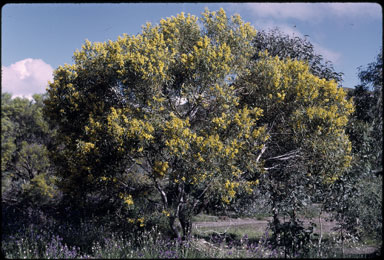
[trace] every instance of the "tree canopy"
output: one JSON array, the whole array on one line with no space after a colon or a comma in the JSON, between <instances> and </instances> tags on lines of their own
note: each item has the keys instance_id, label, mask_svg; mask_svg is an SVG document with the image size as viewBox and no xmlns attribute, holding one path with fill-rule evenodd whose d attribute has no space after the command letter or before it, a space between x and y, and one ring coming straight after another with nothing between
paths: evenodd
<instances>
[{"instance_id":1,"label":"tree canopy","mask_svg":"<svg viewBox=\"0 0 384 260\"><path fill-rule=\"evenodd\" d=\"M214 201L223 205L230 204L240 192L252 193L254 189L268 183L267 176L281 180L273 191L284 197L283 190L294 190L294 184L310 190L310 183L330 183L338 179L351 165L351 145L344 131L349 116L353 111L353 104L335 81L312 75L307 62L270 56L267 51L258 53L259 59L253 59L256 30L237 15L228 18L222 9L217 12L205 11L200 18L182 13L174 17L163 19L157 25L146 24L137 36L124 35L116 40L102 43L85 42L81 50L75 52L73 65L60 66L56 71L45 101L45 113L51 124L57 128L55 149L51 153L61 179L61 188L70 196L84 203L94 196L104 197L107 202L119 205L129 218L130 212L152 210L164 214L169 220L170 229L178 236L175 219L179 220L185 237L190 233L191 216L198 213L206 203ZM145 225L145 219L141 217L129 222ZM296 199L293 195L281 200Z\"/></svg>"}]
</instances>

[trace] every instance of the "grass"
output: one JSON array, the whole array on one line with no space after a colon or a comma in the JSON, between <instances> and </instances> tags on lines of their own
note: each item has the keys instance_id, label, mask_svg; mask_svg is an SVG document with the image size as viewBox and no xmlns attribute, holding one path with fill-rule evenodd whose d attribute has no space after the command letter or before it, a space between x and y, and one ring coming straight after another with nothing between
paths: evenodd
<instances>
[{"instance_id":1,"label":"grass","mask_svg":"<svg viewBox=\"0 0 384 260\"><path fill-rule=\"evenodd\" d=\"M53 234L42 239L37 233L20 233L15 237L11 237L2 243L2 249L6 258L15 259L27 258L30 259L72 259L77 258L84 259L95 258L99 259L142 258L148 258L152 259L157 258L233 258L256 257L266 257L271 256L271 250L267 256L267 251L265 245L251 245L247 240L238 245L239 249L234 246L228 246L228 243L223 243L219 246L196 237L183 241L180 239L171 240L153 229L145 232L133 242L132 238L122 236L115 234L101 239L101 241L93 241L90 253L82 252L79 247L71 247L66 244L61 237ZM214 241L214 237L211 237L210 241ZM31 230L26 230L26 232L31 232Z\"/></svg>"},{"instance_id":2,"label":"grass","mask_svg":"<svg viewBox=\"0 0 384 260\"><path fill-rule=\"evenodd\" d=\"M155 227L149 230L143 231L141 235L116 233L107 230L91 221L82 223L76 227L55 222L48 225L26 225L6 235L2 234L2 252L6 258L26 258L30 259L39 258L61 258L68 259L79 258L83 259L92 258L113 258L117 259L122 258L240 258L271 258L284 257L284 251L280 248L272 250L269 243L271 232L267 229L267 225L243 224L225 226L217 226L222 221L231 223L231 218L225 219L205 214L201 214L193 218L194 222L211 222L212 226L194 226L191 239L185 241L169 239ZM306 257L313 258L330 258L367 257L369 253L353 254L342 254L340 246L334 237L334 233L324 233L323 240L319 251L315 238ZM344 246L348 248L357 249L360 245L353 244ZM377 245L376 241L368 241L370 245Z\"/></svg>"},{"instance_id":3,"label":"grass","mask_svg":"<svg viewBox=\"0 0 384 260\"><path fill-rule=\"evenodd\" d=\"M202 213L199 214L195 216L193 216L192 221L195 222L214 222L219 221L219 217L218 216L214 216Z\"/></svg>"},{"instance_id":4,"label":"grass","mask_svg":"<svg viewBox=\"0 0 384 260\"><path fill-rule=\"evenodd\" d=\"M270 237L267 230L263 232L254 229L253 225L242 225L238 226L226 228L222 227L204 227L198 234L194 229L194 235L191 239L183 241L179 239L172 240L160 233L154 228L144 232L138 237L123 236L118 234L114 234L106 235L98 240L91 243L89 252L83 251L80 247L70 246L59 236L53 233L48 233L40 234L38 228L28 228L24 230L19 230L15 236L11 236L2 241L2 250L6 258L15 259L27 258L30 259L40 258L69 259L78 258L82 259L95 258L99 259L142 258L244 258L277 258L284 257L284 252L280 249L272 250L268 241ZM342 254L340 247L331 237L326 237L323 241L320 252L315 243L306 257L313 258L347 258L356 257L363 258L371 255L366 253L356 254ZM218 235L218 233L223 234L225 231L225 235Z\"/></svg>"},{"instance_id":5,"label":"grass","mask_svg":"<svg viewBox=\"0 0 384 260\"><path fill-rule=\"evenodd\" d=\"M204 227L194 228L193 230L193 234L197 236L202 237L207 239L213 235L218 234L224 234L229 238L233 240L240 240L245 236L247 236L250 241L259 241L262 237L266 231L259 228L255 228L255 226L253 225L248 225L244 224L244 225L233 226L227 227Z\"/></svg>"}]
</instances>

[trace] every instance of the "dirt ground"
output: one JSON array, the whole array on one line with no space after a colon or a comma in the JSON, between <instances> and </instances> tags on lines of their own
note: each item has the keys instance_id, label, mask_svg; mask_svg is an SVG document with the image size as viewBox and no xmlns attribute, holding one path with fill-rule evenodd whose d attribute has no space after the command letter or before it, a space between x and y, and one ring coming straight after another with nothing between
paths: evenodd
<instances>
[{"instance_id":1,"label":"dirt ground","mask_svg":"<svg viewBox=\"0 0 384 260\"><path fill-rule=\"evenodd\" d=\"M269 221L272 221L272 218L267 218L264 220L258 220L249 218L239 219L240 218L236 219L226 218L228 219L218 221L210 222L197 222L193 223L193 226L198 228L203 227L227 227L231 226L250 225L255 225L255 229L256 228L264 231L267 226ZM336 224L336 222L331 221L333 222L326 221L322 218L321 223L322 233L329 233L333 232L332 229ZM317 217L317 219L308 220L304 220L304 224L309 225L311 221L317 225L314 230L315 232L319 232L320 230L320 221Z\"/></svg>"}]
</instances>

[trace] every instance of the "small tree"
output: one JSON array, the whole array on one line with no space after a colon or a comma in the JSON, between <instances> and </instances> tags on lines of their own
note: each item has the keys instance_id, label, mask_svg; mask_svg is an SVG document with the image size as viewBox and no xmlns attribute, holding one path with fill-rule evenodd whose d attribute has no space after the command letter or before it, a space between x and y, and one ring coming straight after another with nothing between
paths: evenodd
<instances>
[{"instance_id":1,"label":"small tree","mask_svg":"<svg viewBox=\"0 0 384 260\"><path fill-rule=\"evenodd\" d=\"M88 41L74 56L75 64L58 68L49 89L45 112L53 125L57 126L57 145L53 155L62 179L61 186L63 190L81 203L89 200L89 195L94 194L124 208L128 215L138 211L154 210L169 218L169 228L175 236L180 236L175 220L180 222L184 237L190 234L191 228L191 217L213 201L229 205L238 193L245 191L251 193L263 175L285 173L285 168L292 170L292 174L312 174L327 182L337 178L349 164L348 149L349 142L342 131L352 107L344 98L344 92L337 89L336 84L313 76L302 62L289 60L285 62L262 53L260 61L252 61L253 49L252 40L257 32L248 23L244 23L238 15L228 18L222 9L217 12L204 11L199 25L197 17L182 14L162 21L157 25L147 24L140 35L120 37L114 42L92 44ZM145 219L141 218L127 220L144 226ZM144 210L148 202L153 206Z\"/></svg>"},{"instance_id":2,"label":"small tree","mask_svg":"<svg viewBox=\"0 0 384 260\"><path fill-rule=\"evenodd\" d=\"M1 120L1 155L2 153L1 160L1 170L2 172L6 170L8 164L11 160L12 159L12 155L14 152L16 148L15 141L15 126L14 124L9 117L4 111L6 106L11 102L11 95L7 93L2 93L1 105L2 109Z\"/></svg>"},{"instance_id":3,"label":"small tree","mask_svg":"<svg viewBox=\"0 0 384 260\"><path fill-rule=\"evenodd\" d=\"M47 147L50 141L50 133L47 122L43 118L42 111L43 103L41 95L34 95L32 101L25 98L14 98L9 94L3 92L2 97L2 185L2 201L8 204L20 203L25 205L28 200L34 200L27 195L22 203L23 194L24 192L23 185L29 185L30 189L34 187L32 180L37 177L42 181L49 178L50 168ZM49 189L54 189L54 183ZM38 200L33 202L38 204Z\"/></svg>"},{"instance_id":4,"label":"small tree","mask_svg":"<svg viewBox=\"0 0 384 260\"><path fill-rule=\"evenodd\" d=\"M331 184L342 177L351 164L351 144L345 131L349 116L354 110L352 101L346 99L346 94L342 88L338 88L337 83L333 80L321 79L311 73L307 63L296 60L288 59L279 59L278 56L272 57L265 53L259 53L258 58L250 69L250 73L238 80L235 84L243 89L239 103L245 106L262 108L263 116L258 122L265 126L266 131L270 137L264 144L261 156L266 172L261 179L263 184L260 188L269 195L269 200L274 218L271 224L277 244L287 246L286 241L278 241L278 237L288 232L280 223L278 215L289 216L291 232L303 230L297 216L297 211L312 201Z\"/></svg>"},{"instance_id":5,"label":"small tree","mask_svg":"<svg viewBox=\"0 0 384 260\"><path fill-rule=\"evenodd\" d=\"M369 94L370 98L365 106L358 110L363 114L369 115L370 119L364 119L359 117L356 119L370 122L373 128L371 134L371 135L374 140L373 152L371 154L371 158L373 163L372 170L377 173L382 172L382 164L383 128L383 104L382 95L383 73L383 67L382 48L381 48L374 62L368 64L365 68L359 66L359 76L361 83L361 89L373 91ZM355 95L357 99L360 96L356 93Z\"/></svg>"},{"instance_id":6,"label":"small tree","mask_svg":"<svg viewBox=\"0 0 384 260\"><path fill-rule=\"evenodd\" d=\"M333 214L339 225L340 236L342 240L349 237L356 238L368 237L380 240L382 230L382 123L382 51L380 51L375 62L370 63L365 69L359 67L359 76L361 83L347 94L353 98L356 108L346 129L352 143L352 150L354 158L351 169L348 174L336 182L332 188L326 193L327 197L331 198L325 205Z\"/></svg>"}]
</instances>

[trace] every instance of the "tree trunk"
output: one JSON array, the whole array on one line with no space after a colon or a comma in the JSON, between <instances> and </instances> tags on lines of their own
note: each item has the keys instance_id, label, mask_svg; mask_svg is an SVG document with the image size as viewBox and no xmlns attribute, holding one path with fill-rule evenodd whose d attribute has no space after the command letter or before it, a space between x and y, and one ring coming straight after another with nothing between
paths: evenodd
<instances>
[{"instance_id":1,"label":"tree trunk","mask_svg":"<svg viewBox=\"0 0 384 260\"><path fill-rule=\"evenodd\" d=\"M178 227L175 222L176 218L175 216L170 216L169 219L169 224L172 234L172 238L178 238L180 237L180 233Z\"/></svg>"},{"instance_id":2,"label":"tree trunk","mask_svg":"<svg viewBox=\"0 0 384 260\"><path fill-rule=\"evenodd\" d=\"M183 212L181 214L180 212L179 220L182 228L183 234L183 235L182 239L184 240L188 239L191 233L192 229L192 222L189 216Z\"/></svg>"},{"instance_id":3,"label":"tree trunk","mask_svg":"<svg viewBox=\"0 0 384 260\"><path fill-rule=\"evenodd\" d=\"M321 257L322 255L321 248L321 244L323 235L322 228L322 220L321 216L322 214L322 210L320 210L319 218L320 232L319 240L318 245L318 256Z\"/></svg>"}]
</instances>

